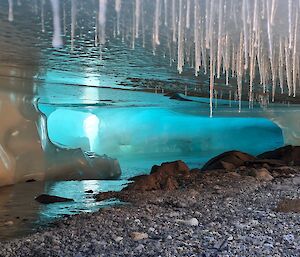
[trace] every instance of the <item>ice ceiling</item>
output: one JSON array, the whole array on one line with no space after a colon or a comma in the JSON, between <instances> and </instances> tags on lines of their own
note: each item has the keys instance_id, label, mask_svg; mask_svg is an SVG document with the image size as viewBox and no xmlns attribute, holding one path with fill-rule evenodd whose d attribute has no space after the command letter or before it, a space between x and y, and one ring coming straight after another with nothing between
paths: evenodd
<instances>
[{"instance_id":1,"label":"ice ceiling","mask_svg":"<svg viewBox=\"0 0 300 257\"><path fill-rule=\"evenodd\" d=\"M251 105L255 101L261 101L266 98L283 100L281 94L289 96L291 101L297 95L300 75L299 62L299 17L300 1L296 0L157 0L114 0L93 0L81 1L37 0L33 1L25 0L1 0L1 15L6 15L7 21L0 21L1 27L5 29L0 33L2 47L10 48L4 43L11 42L7 37L15 37L13 50L0 55L0 59L18 59L18 46L26 45L33 52L26 57L32 62L36 60L56 72L69 71L76 74L79 65L84 69L90 84L98 77L100 72L111 75L121 73L128 68L134 76L141 67L160 78L175 78L175 66L179 72L178 79L187 79L193 84L207 84L210 97L211 115L213 107L213 98L218 96L216 84L221 84L228 89L228 98L236 98L241 103L242 99L248 99ZM43 57L31 58L35 51ZM10 29L19 35L6 35ZM201 78L191 78L191 68L195 76ZM51 40L53 47L58 49L51 49ZM147 51L141 50L143 46ZM39 73L41 78L42 68Z\"/></svg>"}]
</instances>

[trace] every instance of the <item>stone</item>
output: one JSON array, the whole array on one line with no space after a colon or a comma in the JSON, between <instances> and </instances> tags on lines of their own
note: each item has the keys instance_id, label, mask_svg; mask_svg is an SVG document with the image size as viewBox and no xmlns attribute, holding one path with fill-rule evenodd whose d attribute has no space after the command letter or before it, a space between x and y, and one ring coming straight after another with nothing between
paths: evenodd
<instances>
[{"instance_id":1,"label":"stone","mask_svg":"<svg viewBox=\"0 0 300 257\"><path fill-rule=\"evenodd\" d=\"M211 159L205 164L201 170L204 171L220 169L226 169L233 170L239 167L244 165L245 162L254 160L257 158L253 156L239 151L230 151L219 155Z\"/></svg>"},{"instance_id":2,"label":"stone","mask_svg":"<svg viewBox=\"0 0 300 257\"><path fill-rule=\"evenodd\" d=\"M180 180L185 179L190 177L190 172L188 166L182 161L178 160L178 161L162 163L160 166L154 165L151 170L150 175L143 175L132 178L134 182L126 187L124 190L152 191L153 190L174 190L179 188L179 184Z\"/></svg>"},{"instance_id":3,"label":"stone","mask_svg":"<svg viewBox=\"0 0 300 257\"><path fill-rule=\"evenodd\" d=\"M300 213L300 199L284 199L279 202L277 207L276 210L278 212L284 212L286 213L291 212L296 213Z\"/></svg>"},{"instance_id":4,"label":"stone","mask_svg":"<svg viewBox=\"0 0 300 257\"><path fill-rule=\"evenodd\" d=\"M265 182L272 181L274 178L273 177L268 170L264 168L261 168L257 170L256 169L255 176L258 179L256 180L263 181L267 181Z\"/></svg>"},{"instance_id":5,"label":"stone","mask_svg":"<svg viewBox=\"0 0 300 257\"><path fill-rule=\"evenodd\" d=\"M6 226L10 226L14 225L14 222L12 221L7 221L3 224Z\"/></svg>"},{"instance_id":6,"label":"stone","mask_svg":"<svg viewBox=\"0 0 300 257\"><path fill-rule=\"evenodd\" d=\"M123 237L118 236L113 238L115 242L119 243L120 242L123 240Z\"/></svg>"},{"instance_id":7,"label":"stone","mask_svg":"<svg viewBox=\"0 0 300 257\"><path fill-rule=\"evenodd\" d=\"M271 167L279 167L284 166L286 165L284 161L272 159L258 159L254 160L246 161L245 164L248 167L261 167L269 169Z\"/></svg>"},{"instance_id":8,"label":"stone","mask_svg":"<svg viewBox=\"0 0 300 257\"><path fill-rule=\"evenodd\" d=\"M135 241L138 241L146 239L148 239L148 235L147 233L137 232L133 232L130 234L131 238Z\"/></svg>"},{"instance_id":9,"label":"stone","mask_svg":"<svg viewBox=\"0 0 300 257\"><path fill-rule=\"evenodd\" d=\"M236 166L233 164L229 162L221 161L221 163L224 169L228 171L232 171L236 169Z\"/></svg>"},{"instance_id":10,"label":"stone","mask_svg":"<svg viewBox=\"0 0 300 257\"><path fill-rule=\"evenodd\" d=\"M289 243L292 243L295 239L294 235L292 234L288 234L286 235L285 236L284 234L283 239Z\"/></svg>"},{"instance_id":11,"label":"stone","mask_svg":"<svg viewBox=\"0 0 300 257\"><path fill-rule=\"evenodd\" d=\"M289 145L276 149L275 150L266 152L257 156L260 159L271 159L280 160L286 163L287 164L296 165L300 165L300 146L294 146Z\"/></svg>"},{"instance_id":12,"label":"stone","mask_svg":"<svg viewBox=\"0 0 300 257\"><path fill-rule=\"evenodd\" d=\"M86 190L85 193L92 194L93 192L93 190Z\"/></svg>"},{"instance_id":13,"label":"stone","mask_svg":"<svg viewBox=\"0 0 300 257\"><path fill-rule=\"evenodd\" d=\"M184 224L190 226L197 226L199 225L199 221L195 218L192 218L188 220L181 220L177 219L176 222Z\"/></svg>"},{"instance_id":14,"label":"stone","mask_svg":"<svg viewBox=\"0 0 300 257\"><path fill-rule=\"evenodd\" d=\"M35 198L36 201L43 204L48 204L60 202L70 202L75 200L68 198L67 198L56 196L46 194L42 194Z\"/></svg>"}]
</instances>

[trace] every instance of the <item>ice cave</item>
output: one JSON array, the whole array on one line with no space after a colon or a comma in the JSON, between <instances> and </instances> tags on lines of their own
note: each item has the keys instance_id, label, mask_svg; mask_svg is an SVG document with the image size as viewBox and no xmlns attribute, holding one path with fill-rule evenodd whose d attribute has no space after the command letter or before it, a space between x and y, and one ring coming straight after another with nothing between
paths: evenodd
<instances>
[{"instance_id":1,"label":"ice cave","mask_svg":"<svg viewBox=\"0 0 300 257\"><path fill-rule=\"evenodd\" d=\"M118 197L98 202L86 196L87 191L101 192L120 191L135 177L151 176L154 169L152 165L181 160L192 170L200 169L215 156L234 150L254 156L286 147L300 145L300 0L54 0L0 0L0 241L26 235L35 231L37 225L46 224L67 215L93 212L103 207L118 205L122 202ZM74 204L58 203L41 206L37 203L27 204L40 194L56 195L74 199ZM8 215L24 216L25 222L15 221L8 227ZM300 150L293 159L288 159L288 165L300 165ZM281 160L266 162L262 168L278 166ZM227 161L221 162L225 169L233 169ZM199 256L170 254L160 256ZM255 165L263 162L260 158Z\"/></svg>"}]
</instances>

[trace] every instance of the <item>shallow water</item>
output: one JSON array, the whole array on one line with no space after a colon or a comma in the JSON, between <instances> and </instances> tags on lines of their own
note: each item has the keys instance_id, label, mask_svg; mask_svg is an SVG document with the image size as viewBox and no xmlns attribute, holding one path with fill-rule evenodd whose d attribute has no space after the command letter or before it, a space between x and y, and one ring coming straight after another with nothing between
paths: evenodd
<instances>
[{"instance_id":1,"label":"shallow water","mask_svg":"<svg viewBox=\"0 0 300 257\"><path fill-rule=\"evenodd\" d=\"M86 181L75 181L45 182L38 182L24 183L0 188L0 240L6 240L23 236L29 233L32 233L42 226L46 226L51 222L66 215L72 215L81 213L97 211L101 208L123 204L119 201L113 199L101 202L95 202L93 195L99 192L103 192L111 190L118 191L122 189L127 182L122 180L112 181L101 181L90 180ZM45 193L74 199L74 202L62 203L56 203L48 205L40 204L33 199L41 193ZM93 193L87 193L87 191L92 189ZM7 224L8 221L12 224Z\"/></svg>"}]
</instances>

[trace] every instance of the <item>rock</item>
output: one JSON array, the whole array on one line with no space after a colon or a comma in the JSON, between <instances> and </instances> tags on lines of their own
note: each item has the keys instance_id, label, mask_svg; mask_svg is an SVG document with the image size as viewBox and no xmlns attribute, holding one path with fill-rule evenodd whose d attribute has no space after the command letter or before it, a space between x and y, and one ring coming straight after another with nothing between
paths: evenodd
<instances>
[{"instance_id":1,"label":"rock","mask_svg":"<svg viewBox=\"0 0 300 257\"><path fill-rule=\"evenodd\" d=\"M273 151L269 151L264 153L257 156L260 159L271 159L280 160L286 163L286 164L299 165L300 165L300 146L293 146L289 145L277 149Z\"/></svg>"},{"instance_id":2,"label":"rock","mask_svg":"<svg viewBox=\"0 0 300 257\"><path fill-rule=\"evenodd\" d=\"M10 226L14 225L14 222L12 221L8 221L3 224L6 226Z\"/></svg>"},{"instance_id":3,"label":"rock","mask_svg":"<svg viewBox=\"0 0 300 257\"><path fill-rule=\"evenodd\" d=\"M288 234L286 235L285 236L284 234L283 239L289 243L292 243L295 239L294 235L292 234Z\"/></svg>"},{"instance_id":4,"label":"rock","mask_svg":"<svg viewBox=\"0 0 300 257\"><path fill-rule=\"evenodd\" d=\"M276 209L277 212L289 212L300 213L300 199L284 199L280 201Z\"/></svg>"},{"instance_id":5,"label":"rock","mask_svg":"<svg viewBox=\"0 0 300 257\"><path fill-rule=\"evenodd\" d=\"M176 222L184 224L190 226L197 226L199 225L199 221L195 218L192 218L188 220L176 220Z\"/></svg>"},{"instance_id":6,"label":"rock","mask_svg":"<svg viewBox=\"0 0 300 257\"><path fill-rule=\"evenodd\" d=\"M168 235L166 239L168 240L172 240L172 236L170 235Z\"/></svg>"},{"instance_id":7,"label":"rock","mask_svg":"<svg viewBox=\"0 0 300 257\"><path fill-rule=\"evenodd\" d=\"M202 171L214 170L219 169L224 169L233 170L239 167L244 165L245 162L254 160L257 158L253 156L239 151L230 151L219 155L215 157L210 160L203 166Z\"/></svg>"},{"instance_id":8,"label":"rock","mask_svg":"<svg viewBox=\"0 0 300 257\"><path fill-rule=\"evenodd\" d=\"M255 176L258 179L256 180L263 181L272 181L274 178L273 177L268 170L264 168L261 168L257 170L256 169Z\"/></svg>"},{"instance_id":9,"label":"rock","mask_svg":"<svg viewBox=\"0 0 300 257\"><path fill-rule=\"evenodd\" d=\"M86 190L85 193L87 193L92 194L93 192L93 190Z\"/></svg>"},{"instance_id":10,"label":"rock","mask_svg":"<svg viewBox=\"0 0 300 257\"><path fill-rule=\"evenodd\" d=\"M268 167L279 167L284 166L286 165L284 161L272 159L256 159L258 160L254 160L246 161L245 164L248 168L249 166L254 167L263 167L268 169Z\"/></svg>"},{"instance_id":11,"label":"rock","mask_svg":"<svg viewBox=\"0 0 300 257\"><path fill-rule=\"evenodd\" d=\"M228 171L232 171L236 169L236 166L233 164L228 162L222 161L221 162L221 163L224 169Z\"/></svg>"},{"instance_id":12,"label":"rock","mask_svg":"<svg viewBox=\"0 0 300 257\"><path fill-rule=\"evenodd\" d=\"M180 160L176 160L178 161L168 162L162 163L160 166L156 165L153 166L151 170L150 174L158 173L162 173L162 175L167 174L175 176L178 175L188 175L190 174L188 166L182 161Z\"/></svg>"},{"instance_id":13,"label":"rock","mask_svg":"<svg viewBox=\"0 0 300 257\"><path fill-rule=\"evenodd\" d=\"M24 182L28 183L35 182L37 181L34 179L29 179Z\"/></svg>"},{"instance_id":14,"label":"rock","mask_svg":"<svg viewBox=\"0 0 300 257\"><path fill-rule=\"evenodd\" d=\"M144 249L144 245L140 244L134 249L137 251L142 251Z\"/></svg>"},{"instance_id":15,"label":"rock","mask_svg":"<svg viewBox=\"0 0 300 257\"><path fill-rule=\"evenodd\" d=\"M192 100L185 98L180 94L178 93L170 93L165 95L168 96L169 96L170 100L171 99L182 101L192 101Z\"/></svg>"},{"instance_id":16,"label":"rock","mask_svg":"<svg viewBox=\"0 0 300 257\"><path fill-rule=\"evenodd\" d=\"M241 176L239 173L235 172L230 172L226 173L227 175L228 176L235 178L233 177L237 178L240 178Z\"/></svg>"},{"instance_id":17,"label":"rock","mask_svg":"<svg viewBox=\"0 0 300 257\"><path fill-rule=\"evenodd\" d=\"M146 233L137 232L133 232L130 234L131 238L135 241L138 241L146 239L148 239L148 234Z\"/></svg>"},{"instance_id":18,"label":"rock","mask_svg":"<svg viewBox=\"0 0 300 257\"><path fill-rule=\"evenodd\" d=\"M163 190L174 190L178 188L180 180L185 179L190 177L190 172L188 167L184 162L180 161L169 162L163 163L159 166L155 165L152 167L150 175L143 175L135 177L132 179L134 182L126 187L126 188L122 190L136 190L140 191Z\"/></svg>"},{"instance_id":19,"label":"rock","mask_svg":"<svg viewBox=\"0 0 300 257\"><path fill-rule=\"evenodd\" d=\"M115 242L119 243L120 242L123 240L123 237L118 236L113 238Z\"/></svg>"},{"instance_id":20,"label":"rock","mask_svg":"<svg viewBox=\"0 0 300 257\"><path fill-rule=\"evenodd\" d=\"M60 202L70 202L75 200L68 198L67 198L56 196L46 194L42 194L37 197L34 199L40 203L44 204L48 204Z\"/></svg>"}]
</instances>

